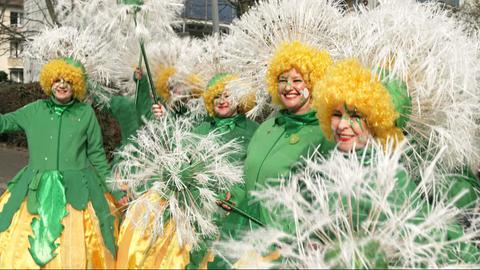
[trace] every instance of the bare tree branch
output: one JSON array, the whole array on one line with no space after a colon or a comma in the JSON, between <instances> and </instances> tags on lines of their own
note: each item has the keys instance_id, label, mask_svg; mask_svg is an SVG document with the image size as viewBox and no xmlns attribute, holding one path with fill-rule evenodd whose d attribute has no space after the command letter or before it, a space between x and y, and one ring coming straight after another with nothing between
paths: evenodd
<instances>
[{"instance_id":1,"label":"bare tree branch","mask_svg":"<svg viewBox=\"0 0 480 270\"><path fill-rule=\"evenodd\" d=\"M54 6L51 0L45 0L45 2L48 12L53 23L57 26L61 26L62 25L58 22L54 7Z\"/></svg>"},{"instance_id":2,"label":"bare tree branch","mask_svg":"<svg viewBox=\"0 0 480 270\"><path fill-rule=\"evenodd\" d=\"M234 6L236 11L237 17L239 17L249 10L249 8L256 4L257 2L257 0L227 0L225 1L233 6Z\"/></svg>"},{"instance_id":3,"label":"bare tree branch","mask_svg":"<svg viewBox=\"0 0 480 270\"><path fill-rule=\"evenodd\" d=\"M41 20L42 24L48 24L49 27L53 27L53 25L48 18L47 13L46 15L43 8L38 1L34 1L35 5L37 6L38 10L39 11L41 12L44 20L42 22Z\"/></svg>"}]
</instances>

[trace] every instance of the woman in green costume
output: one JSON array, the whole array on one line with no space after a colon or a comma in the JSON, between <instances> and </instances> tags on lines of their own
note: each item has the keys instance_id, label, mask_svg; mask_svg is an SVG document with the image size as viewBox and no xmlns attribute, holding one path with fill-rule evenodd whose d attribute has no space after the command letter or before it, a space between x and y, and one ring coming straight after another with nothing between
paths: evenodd
<instances>
[{"instance_id":1,"label":"woman in green costume","mask_svg":"<svg viewBox=\"0 0 480 270\"><path fill-rule=\"evenodd\" d=\"M403 140L403 129L408 120L411 103L405 84L397 80L386 78L379 79L370 70L363 67L358 60L348 59L339 62L329 68L323 79L315 85L316 95L313 102L322 130L327 138L337 144L337 149L327 158L318 153L308 158L298 172L285 180L280 180L282 186L271 185L255 194L257 199L266 203L272 214L272 223L247 237L244 243L227 242L219 246L220 253L231 260L236 268L266 267L271 268L396 268L442 267L459 264L478 264L478 248L467 242L474 236L471 232L466 236L454 217L460 213L454 205L429 205L422 191L409 176L400 161L404 148L395 149L395 145ZM283 258L273 261L255 254L271 255L276 253ZM291 227L282 226L281 222L290 222ZM262 240L267 234L271 239ZM451 199L443 198L448 203Z\"/></svg>"},{"instance_id":2,"label":"woman in green costume","mask_svg":"<svg viewBox=\"0 0 480 270\"><path fill-rule=\"evenodd\" d=\"M254 201L251 192L257 190L266 185L269 179L288 175L292 169L302 158L307 156L315 147L320 146L320 151L325 154L335 146L326 140L321 130L312 105L313 85L323 76L326 69L332 62L329 54L299 42L296 41L280 45L269 63L267 77L268 90L272 98L272 102L283 108L278 115L262 123L254 134L248 147L244 168L245 180L245 195L236 206L248 215L244 215L233 210L222 225L222 237L235 237L242 232L259 226L259 224L246 216L252 217L264 225L268 225L271 221L269 212L260 202ZM227 267L219 257L215 257L215 262L209 263L209 267L216 268Z\"/></svg>"},{"instance_id":3,"label":"woman in green costume","mask_svg":"<svg viewBox=\"0 0 480 270\"><path fill-rule=\"evenodd\" d=\"M92 96L103 112L110 114L117 122L120 128L121 138L120 144L116 147L115 151L119 151L128 144L132 143L131 138L143 124L148 119L152 117L151 107L152 101L148 81L141 68L137 67L134 74L133 79L136 83L136 90L135 97L129 96L109 94L106 90L99 85L91 86L97 94ZM116 190L111 193L117 201L118 205L122 206L128 202L128 197L120 190ZM113 169L112 176L116 177L115 167L119 160L118 155L114 155L113 158L112 165ZM107 104L102 105L102 100L98 97L99 95L106 96Z\"/></svg>"},{"instance_id":4,"label":"woman in green costume","mask_svg":"<svg viewBox=\"0 0 480 270\"><path fill-rule=\"evenodd\" d=\"M327 70L325 77L314 87L319 94L315 97L314 104L321 127L326 137L336 142L338 151L348 153L354 151L362 158L360 162L368 166L374 152L367 148L369 140L375 140L386 146L388 140L395 145L405 139L403 133L409 131L406 126L412 111L412 103L405 84L399 81L388 77L386 73L373 75L371 70L364 68L357 59L347 59L338 62ZM409 207L414 208L422 206L425 212L419 211L419 216L412 218L409 222L420 223L419 219L428 212L428 200L422 199L415 183L408 175L407 170L403 169L396 172L393 190L386 199L392 209L401 209L406 202L410 203ZM470 186L462 190L464 180L460 179L457 185L443 193L446 201L453 201L458 208L468 205L467 201L473 199L469 204L474 204L476 200L476 191ZM454 263L456 258L460 258L458 262L475 263L479 261L475 258L478 251L473 244L460 243L458 247L448 249L446 257ZM361 223L371 217L373 212L372 205L367 198L352 198L353 220ZM382 261L383 265L376 264L385 259L377 256L364 265L357 267L384 268L389 266L390 261ZM462 236L462 228L457 224L452 224L452 228L448 233L448 239L453 240ZM386 218L382 213L376 222L385 222ZM354 224L352 228L359 228L359 224ZM461 192L466 192L460 197L456 196ZM367 250L364 255L369 255Z\"/></svg>"},{"instance_id":5,"label":"woman in green costume","mask_svg":"<svg viewBox=\"0 0 480 270\"><path fill-rule=\"evenodd\" d=\"M209 242L206 240L190 254L190 247L179 244L174 222L170 222L166 225L164 234L153 241L154 233L140 231L133 226L136 221L127 218L122 225L119 240L119 258L117 262L117 268L198 268L200 264L205 263L203 260L207 252ZM230 158L233 163L241 162L245 157L245 148L258 124L246 118L244 112L249 109L244 105L253 104L244 100L234 101L225 90L225 86L236 77L227 73L219 73L210 80L206 90L203 95L206 109L210 115L210 119L202 122L192 132L201 135L207 135L211 132L218 132L220 140L226 143L235 139L243 149ZM234 202L238 196L242 196L243 186L238 184L232 188L226 198ZM148 197L152 203L161 205L165 204L165 200L148 191L141 197ZM141 214L131 215L137 211L148 211L145 209L133 208L129 214L132 218L142 216ZM164 117L163 111L156 111L154 106L155 116L159 118ZM138 254L141 249L143 255Z\"/></svg>"},{"instance_id":6,"label":"woman in green costume","mask_svg":"<svg viewBox=\"0 0 480 270\"><path fill-rule=\"evenodd\" d=\"M216 132L221 133L221 140L225 142L235 140L241 145L241 150L230 158L235 162L244 162L246 155L246 150L254 133L258 126L256 122L246 118L245 114L255 102L253 94L247 95L238 100L226 90L227 83L237 79L237 77L228 73L218 73L210 79L207 85L207 89L203 95L205 106L209 116L206 121L200 123L198 127L194 128L193 132L202 135L206 135L212 132ZM201 269L206 268L207 261L210 260L210 254L207 255L207 250L210 246L210 242L207 238L201 245L190 253L190 263L185 267L188 269ZM228 203L235 205L239 203L239 199L244 197L244 184L237 184L223 196ZM224 202L219 201L216 203L227 211L232 211L231 207ZM221 228L222 221L225 216L215 216L216 224Z\"/></svg>"},{"instance_id":7,"label":"woman in green costume","mask_svg":"<svg viewBox=\"0 0 480 270\"><path fill-rule=\"evenodd\" d=\"M31 103L16 111L0 116L0 132L22 131L26 133L29 147L29 164L9 183L8 190L0 198L0 268L27 268L31 269L46 268L74 268L78 269L93 268L114 268L116 250L115 239L116 230L115 217L111 214L114 209L113 202L105 184L105 179L110 172L103 147L101 131L93 109L88 105L80 102L85 97L87 89L86 75L82 65L73 59L66 58L53 60L43 66L40 76L40 85L49 98Z\"/></svg>"}]
</instances>

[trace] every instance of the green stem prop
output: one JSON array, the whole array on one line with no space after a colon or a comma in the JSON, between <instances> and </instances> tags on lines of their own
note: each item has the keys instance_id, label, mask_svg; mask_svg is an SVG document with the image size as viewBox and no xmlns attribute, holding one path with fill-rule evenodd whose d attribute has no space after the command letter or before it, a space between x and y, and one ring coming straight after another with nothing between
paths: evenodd
<instances>
[{"instance_id":1,"label":"green stem prop","mask_svg":"<svg viewBox=\"0 0 480 270\"><path fill-rule=\"evenodd\" d=\"M242 210L236 207L230 202L220 199L220 201L224 204L228 206L235 212L248 219L252 221L258 225L262 227L267 227L261 221L254 217L248 214Z\"/></svg>"},{"instance_id":2,"label":"green stem prop","mask_svg":"<svg viewBox=\"0 0 480 270\"><path fill-rule=\"evenodd\" d=\"M143 58L145 65L147 73L147 77L149 84L152 96L155 104L159 103L165 107L165 103L157 94L151 73L150 67L148 61L145 48L144 43L141 39L139 42L140 46L141 55ZM134 6L133 11L133 17L135 26L137 26L137 21L136 17L137 13L140 9L140 5L142 5L144 1L134 0L121 0L122 4L132 5ZM138 84L137 87L138 89Z\"/></svg>"}]
</instances>

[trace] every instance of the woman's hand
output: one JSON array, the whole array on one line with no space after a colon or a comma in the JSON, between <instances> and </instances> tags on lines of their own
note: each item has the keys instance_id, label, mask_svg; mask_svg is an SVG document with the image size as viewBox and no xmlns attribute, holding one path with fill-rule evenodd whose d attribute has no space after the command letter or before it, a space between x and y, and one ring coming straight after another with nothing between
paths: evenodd
<instances>
[{"instance_id":1,"label":"woman's hand","mask_svg":"<svg viewBox=\"0 0 480 270\"><path fill-rule=\"evenodd\" d=\"M152 107L152 111L156 118L159 119L164 116L166 111L162 104L154 104Z\"/></svg>"},{"instance_id":2,"label":"woman's hand","mask_svg":"<svg viewBox=\"0 0 480 270\"><path fill-rule=\"evenodd\" d=\"M217 200L216 204L224 209L225 211L230 212L233 210L232 207L231 207L227 204L224 202L229 202L231 198L231 193L229 192L227 192L224 200ZM236 204L233 202L229 203L234 206Z\"/></svg>"},{"instance_id":3,"label":"woman's hand","mask_svg":"<svg viewBox=\"0 0 480 270\"><path fill-rule=\"evenodd\" d=\"M141 79L143 75L143 71L141 67L136 67L134 74L134 75L137 80L141 80Z\"/></svg>"},{"instance_id":4,"label":"woman's hand","mask_svg":"<svg viewBox=\"0 0 480 270\"><path fill-rule=\"evenodd\" d=\"M119 201L118 199L117 204L121 207L126 206L124 205L128 204L129 200L127 195L123 196Z\"/></svg>"}]
</instances>

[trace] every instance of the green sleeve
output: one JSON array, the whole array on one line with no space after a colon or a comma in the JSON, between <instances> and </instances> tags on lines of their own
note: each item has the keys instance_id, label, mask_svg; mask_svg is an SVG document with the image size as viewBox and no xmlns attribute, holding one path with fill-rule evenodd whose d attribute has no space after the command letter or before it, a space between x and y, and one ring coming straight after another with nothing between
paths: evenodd
<instances>
[{"instance_id":1,"label":"green sleeve","mask_svg":"<svg viewBox=\"0 0 480 270\"><path fill-rule=\"evenodd\" d=\"M130 142L128 140L131 136L135 135L140 126L139 122L136 115L135 105L133 102L133 100L128 97L124 96L113 96L110 100L110 115L115 118L119 125L121 132L121 145L125 145Z\"/></svg>"},{"instance_id":2,"label":"green sleeve","mask_svg":"<svg viewBox=\"0 0 480 270\"><path fill-rule=\"evenodd\" d=\"M466 242L462 242L455 245L451 245L447 247L448 260L450 264L455 263L459 263L477 264L480 262L479 255L480 255L480 251L477 246L473 243ZM464 231L462 226L457 223L453 223L450 227L447 233L447 239L451 241L460 238L464 235Z\"/></svg>"},{"instance_id":3,"label":"green sleeve","mask_svg":"<svg viewBox=\"0 0 480 270\"><path fill-rule=\"evenodd\" d=\"M132 99L127 96L115 95L110 95L109 100L107 105L100 107L102 111L111 115L118 122L121 132L121 145L126 145L130 136L134 135L139 128L139 122L137 116L135 105ZM100 92L107 93L100 84L93 85L90 87L95 87L96 91ZM94 95L94 100L96 103L100 103L99 99Z\"/></svg>"},{"instance_id":4,"label":"green sleeve","mask_svg":"<svg viewBox=\"0 0 480 270\"><path fill-rule=\"evenodd\" d=\"M415 191L417 187L416 183L410 178L405 170L401 170L397 172L396 177L395 189L388 197L389 202L395 206L400 208L404 204L407 199L409 200L413 199L411 197L412 194L416 194ZM416 202L420 202L419 198L417 198Z\"/></svg>"},{"instance_id":5,"label":"green sleeve","mask_svg":"<svg viewBox=\"0 0 480 270\"><path fill-rule=\"evenodd\" d=\"M140 120L144 117L147 119L153 119L154 117L153 113L151 109L153 105L153 99L151 96L149 83L146 76L142 76L142 77L138 82L138 88L137 90L135 103L137 114L138 119ZM133 80L137 81L136 79Z\"/></svg>"},{"instance_id":6,"label":"green sleeve","mask_svg":"<svg viewBox=\"0 0 480 270\"><path fill-rule=\"evenodd\" d=\"M447 197L449 200L454 198L462 192L466 192L456 201L455 205L459 208L469 208L474 207L477 200L479 196L478 191L479 193L479 182L469 168L465 168L461 174L452 175L447 178L449 181L450 185L448 186Z\"/></svg>"},{"instance_id":7,"label":"green sleeve","mask_svg":"<svg viewBox=\"0 0 480 270\"><path fill-rule=\"evenodd\" d=\"M13 112L5 114L0 114L0 133L6 132L10 132L23 131L28 125L28 121L30 118L32 110L37 102L27 104L27 105Z\"/></svg>"},{"instance_id":8,"label":"green sleeve","mask_svg":"<svg viewBox=\"0 0 480 270\"><path fill-rule=\"evenodd\" d=\"M193 128L192 133L194 133L200 135L205 135L210 134L208 133L212 131L212 127L209 121L204 121L200 123L200 124Z\"/></svg>"},{"instance_id":9,"label":"green sleeve","mask_svg":"<svg viewBox=\"0 0 480 270\"><path fill-rule=\"evenodd\" d=\"M90 119L89 124L87 130L87 154L88 158L95 169L104 182L106 178L110 173L110 169L103 146L103 142L101 130L97 119L94 114L93 109L90 108Z\"/></svg>"},{"instance_id":10,"label":"green sleeve","mask_svg":"<svg viewBox=\"0 0 480 270\"><path fill-rule=\"evenodd\" d=\"M231 195L231 202L235 203L237 206L241 200L245 197L246 193L245 189L245 185L242 183L243 184L238 184L233 186L230 191Z\"/></svg>"}]
</instances>

